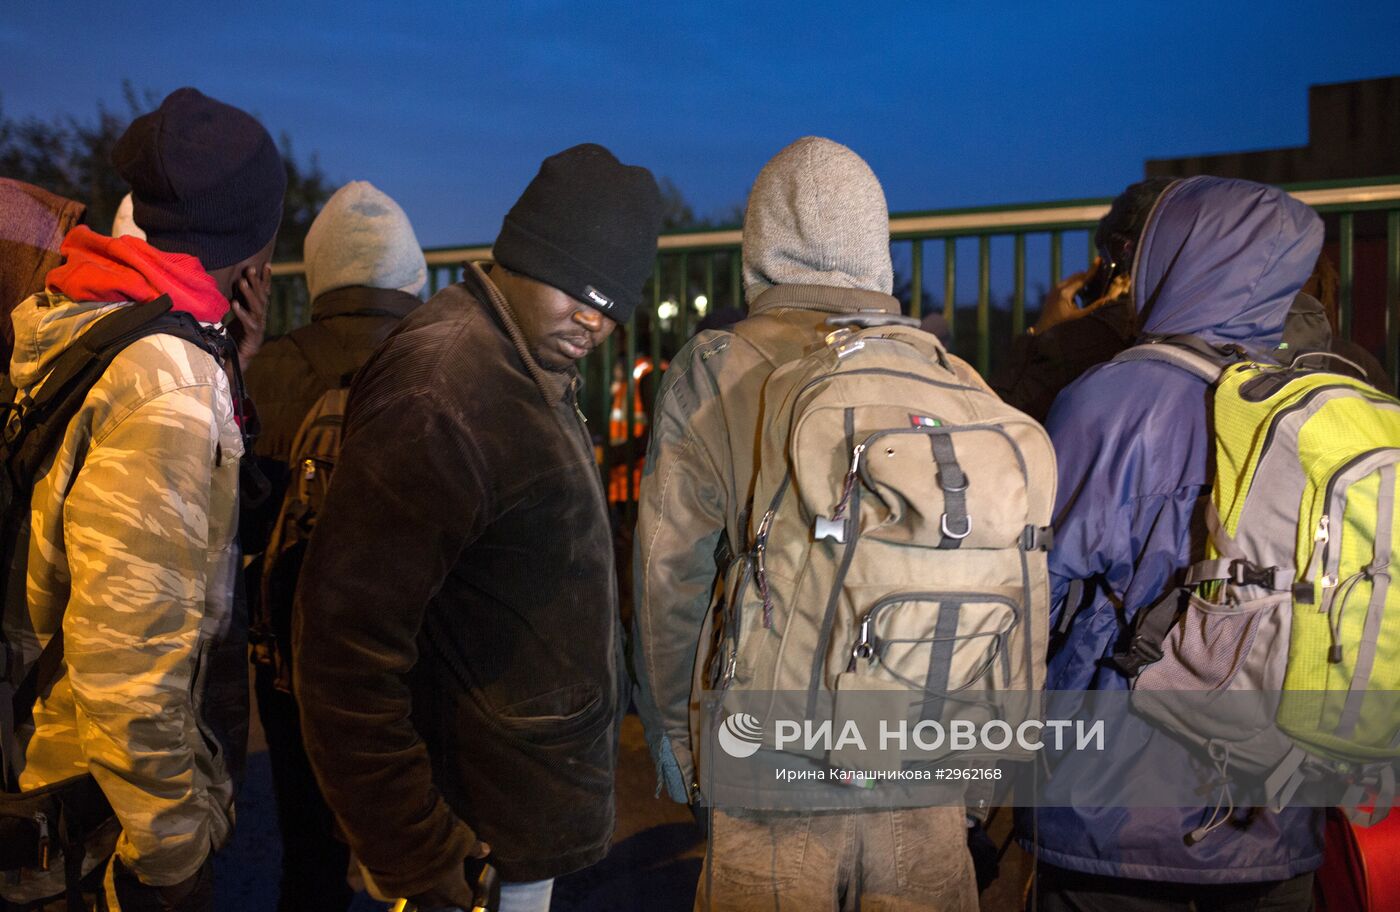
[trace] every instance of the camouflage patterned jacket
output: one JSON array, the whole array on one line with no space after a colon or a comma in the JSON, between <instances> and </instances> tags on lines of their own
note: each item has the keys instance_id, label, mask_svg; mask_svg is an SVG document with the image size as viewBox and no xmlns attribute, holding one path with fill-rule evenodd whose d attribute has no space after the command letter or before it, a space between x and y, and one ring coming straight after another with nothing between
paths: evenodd
<instances>
[{"instance_id":1,"label":"camouflage patterned jacket","mask_svg":"<svg viewBox=\"0 0 1400 912\"><path fill-rule=\"evenodd\" d=\"M233 786L226 764L227 754L207 716L210 672L232 634L237 481L243 449L227 379L213 357L187 342L161 334L138 340L118 355L87 397L33 491L31 537L28 545L27 612L6 611L4 635L28 667L61 625L66 666L61 677L35 706L33 727L18 732L25 759L19 785L27 791L89 770L100 784L122 825L115 849L123 862L149 885L175 884L193 875L211 852L225 842L233 822ZM77 303L51 291L22 301L13 314L16 337L10 375L21 392L42 382L58 356L100 318L125 303Z\"/></svg>"}]
</instances>

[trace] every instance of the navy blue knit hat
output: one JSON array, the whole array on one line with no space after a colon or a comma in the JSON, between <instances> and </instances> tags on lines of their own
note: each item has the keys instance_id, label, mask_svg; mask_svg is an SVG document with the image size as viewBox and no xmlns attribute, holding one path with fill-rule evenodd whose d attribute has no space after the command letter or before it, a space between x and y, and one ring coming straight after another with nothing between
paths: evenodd
<instances>
[{"instance_id":1,"label":"navy blue knit hat","mask_svg":"<svg viewBox=\"0 0 1400 912\"><path fill-rule=\"evenodd\" d=\"M275 144L265 128L248 114L187 87L172 92L156 110L135 119L115 145L112 158L116 170L132 187L135 220L153 246L165 251L195 255L207 271L233 265L256 253L274 237L281 220L287 175Z\"/></svg>"},{"instance_id":2,"label":"navy blue knit hat","mask_svg":"<svg viewBox=\"0 0 1400 912\"><path fill-rule=\"evenodd\" d=\"M545 159L538 173L509 212L492 249L495 260L508 269L557 288L620 323L627 323L641 300L643 287L652 273L663 206L656 181L646 167L623 165L606 147L583 143Z\"/></svg>"}]
</instances>

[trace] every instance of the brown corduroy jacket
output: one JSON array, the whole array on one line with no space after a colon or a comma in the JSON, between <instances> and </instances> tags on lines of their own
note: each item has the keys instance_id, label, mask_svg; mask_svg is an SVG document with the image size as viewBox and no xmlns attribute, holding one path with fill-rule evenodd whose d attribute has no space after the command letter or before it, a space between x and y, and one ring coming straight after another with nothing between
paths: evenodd
<instances>
[{"instance_id":1,"label":"brown corduroy jacket","mask_svg":"<svg viewBox=\"0 0 1400 912\"><path fill-rule=\"evenodd\" d=\"M614 775L624 691L611 528L592 446L575 403L575 374L544 371L531 357L498 290L473 266L462 283L447 288L410 314L363 368L352 388L340 460L302 570L293 621L294 676L309 759L338 822L382 897L412 896L462 877L462 863L478 838L492 846L492 860L505 881L531 881L562 875L602 859L608 849L614 821Z\"/></svg>"}]
</instances>

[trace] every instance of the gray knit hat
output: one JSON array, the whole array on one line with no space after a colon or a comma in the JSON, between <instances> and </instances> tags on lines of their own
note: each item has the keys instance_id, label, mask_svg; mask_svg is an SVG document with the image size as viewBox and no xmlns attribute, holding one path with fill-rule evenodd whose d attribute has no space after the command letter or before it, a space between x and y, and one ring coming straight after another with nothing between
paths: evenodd
<instances>
[{"instance_id":1,"label":"gray knit hat","mask_svg":"<svg viewBox=\"0 0 1400 912\"><path fill-rule=\"evenodd\" d=\"M745 292L750 301L771 285L804 284L860 289L888 294L892 291L888 209L881 185L866 162L848 148L829 139L808 136L798 140L774 156L761 171L751 191L745 216L742 250Z\"/></svg>"},{"instance_id":2,"label":"gray knit hat","mask_svg":"<svg viewBox=\"0 0 1400 912\"><path fill-rule=\"evenodd\" d=\"M304 255L308 291L313 299L328 291L350 286L365 286L417 294L427 281L425 258L408 218L395 201L367 181L351 181L335 192L314 220L305 238Z\"/></svg>"}]
</instances>

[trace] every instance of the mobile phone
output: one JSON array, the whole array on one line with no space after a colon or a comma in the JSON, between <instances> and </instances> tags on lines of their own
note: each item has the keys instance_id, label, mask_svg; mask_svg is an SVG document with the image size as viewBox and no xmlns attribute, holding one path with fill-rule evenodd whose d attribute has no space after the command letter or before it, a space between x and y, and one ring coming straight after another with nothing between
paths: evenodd
<instances>
[{"instance_id":1,"label":"mobile phone","mask_svg":"<svg viewBox=\"0 0 1400 912\"><path fill-rule=\"evenodd\" d=\"M1100 256L1097 265L1075 296L1077 306L1081 308L1089 306L1107 295L1114 280L1120 273L1119 264L1111 259Z\"/></svg>"}]
</instances>

